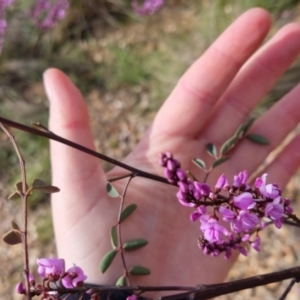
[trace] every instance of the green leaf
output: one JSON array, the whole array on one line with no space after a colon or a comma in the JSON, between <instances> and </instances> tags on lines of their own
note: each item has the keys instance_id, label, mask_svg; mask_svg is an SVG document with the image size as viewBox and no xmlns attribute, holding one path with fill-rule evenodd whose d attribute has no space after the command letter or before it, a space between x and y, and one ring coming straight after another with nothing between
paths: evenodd
<instances>
[{"instance_id":1,"label":"green leaf","mask_svg":"<svg viewBox=\"0 0 300 300\"><path fill-rule=\"evenodd\" d=\"M10 245L14 245L22 243L22 236L20 232L19 231L11 230L3 236L3 241Z\"/></svg>"},{"instance_id":2,"label":"green leaf","mask_svg":"<svg viewBox=\"0 0 300 300\"><path fill-rule=\"evenodd\" d=\"M221 155L225 154L227 152L235 145L238 140L238 138L234 136L235 137L232 137L225 142L221 147L220 151Z\"/></svg>"},{"instance_id":3,"label":"green leaf","mask_svg":"<svg viewBox=\"0 0 300 300\"><path fill-rule=\"evenodd\" d=\"M39 179L35 179L32 184L32 188L35 190L38 190L42 192L51 194L54 193L59 192L60 190L59 188L51 185L46 184L45 182Z\"/></svg>"},{"instance_id":4,"label":"green leaf","mask_svg":"<svg viewBox=\"0 0 300 300\"><path fill-rule=\"evenodd\" d=\"M20 193L16 191L17 192L15 192L10 195L9 194L8 200L16 200L21 199L21 197Z\"/></svg>"},{"instance_id":5,"label":"green leaf","mask_svg":"<svg viewBox=\"0 0 300 300\"><path fill-rule=\"evenodd\" d=\"M100 263L100 269L103 274L109 267L113 261L115 257L118 252L115 248L114 250L109 251L103 258L101 262Z\"/></svg>"},{"instance_id":6,"label":"green leaf","mask_svg":"<svg viewBox=\"0 0 300 300\"><path fill-rule=\"evenodd\" d=\"M147 268L142 266L135 266L133 267L129 270L129 274L134 275L149 275L151 273L150 269Z\"/></svg>"},{"instance_id":7,"label":"green leaf","mask_svg":"<svg viewBox=\"0 0 300 300\"><path fill-rule=\"evenodd\" d=\"M241 124L243 125L240 125L234 134L233 138L234 137L239 138L242 136L243 136L244 128L245 128L245 124Z\"/></svg>"},{"instance_id":8,"label":"green leaf","mask_svg":"<svg viewBox=\"0 0 300 300\"><path fill-rule=\"evenodd\" d=\"M123 249L127 251L130 251L143 247L148 244L148 241L144 239L139 238L137 239L131 240L124 243L123 245Z\"/></svg>"},{"instance_id":9,"label":"green leaf","mask_svg":"<svg viewBox=\"0 0 300 300\"><path fill-rule=\"evenodd\" d=\"M255 118L250 118L244 125L243 132L243 136L247 133L253 124L255 120Z\"/></svg>"},{"instance_id":10,"label":"green leaf","mask_svg":"<svg viewBox=\"0 0 300 300\"><path fill-rule=\"evenodd\" d=\"M116 286L127 286L127 282L125 276L121 276L118 280L117 279Z\"/></svg>"},{"instance_id":11,"label":"green leaf","mask_svg":"<svg viewBox=\"0 0 300 300\"><path fill-rule=\"evenodd\" d=\"M117 248L118 246L118 241L117 230L116 226L112 226L114 227L111 227L111 232L110 230L111 236L111 243L113 248Z\"/></svg>"},{"instance_id":12,"label":"green leaf","mask_svg":"<svg viewBox=\"0 0 300 300\"><path fill-rule=\"evenodd\" d=\"M217 150L215 145L211 143L209 143L206 145L206 149L208 153L212 156L216 158L217 156Z\"/></svg>"},{"instance_id":13,"label":"green leaf","mask_svg":"<svg viewBox=\"0 0 300 300\"><path fill-rule=\"evenodd\" d=\"M126 219L136 210L137 206L136 204L131 204L125 208L121 214L120 219L120 223L124 221Z\"/></svg>"},{"instance_id":14,"label":"green leaf","mask_svg":"<svg viewBox=\"0 0 300 300\"><path fill-rule=\"evenodd\" d=\"M119 193L109 181L107 184L107 187L106 187L108 195L114 198L121 196L119 194Z\"/></svg>"},{"instance_id":15,"label":"green leaf","mask_svg":"<svg viewBox=\"0 0 300 300\"><path fill-rule=\"evenodd\" d=\"M205 162L202 160L198 158L194 158L196 159L192 159L192 162L202 169L205 170L206 166Z\"/></svg>"},{"instance_id":16,"label":"green leaf","mask_svg":"<svg viewBox=\"0 0 300 300\"><path fill-rule=\"evenodd\" d=\"M270 144L268 140L264 137L260 135L254 134L250 134L246 136L246 138L253 142L263 145L268 145Z\"/></svg>"},{"instance_id":17,"label":"green leaf","mask_svg":"<svg viewBox=\"0 0 300 300\"><path fill-rule=\"evenodd\" d=\"M228 160L230 158L227 156L223 156L225 157L222 157L214 162L212 165L212 168L214 168L218 166Z\"/></svg>"}]
</instances>

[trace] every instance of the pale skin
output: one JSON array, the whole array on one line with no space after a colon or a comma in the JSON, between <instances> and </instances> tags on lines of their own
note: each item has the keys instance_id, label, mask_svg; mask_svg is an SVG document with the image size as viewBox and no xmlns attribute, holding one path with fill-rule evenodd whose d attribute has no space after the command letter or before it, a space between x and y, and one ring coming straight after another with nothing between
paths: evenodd
<instances>
[{"instance_id":1,"label":"pale skin","mask_svg":"<svg viewBox=\"0 0 300 300\"><path fill-rule=\"evenodd\" d=\"M191 158L198 157L210 160L205 151L205 143L212 142L219 146L232 135L236 128L247 119L252 110L268 92L283 73L297 57L300 51L300 25L291 23L280 29L271 40L261 47L271 25L270 15L262 9L251 9L238 18L184 74L158 113L153 123L142 140L123 162L154 174L163 175L163 170L158 164L159 152L171 151L181 162L184 169L192 170L201 179L204 175L192 165ZM203 255L197 246L197 238L200 234L199 224L189 222L190 209L180 205L176 199L176 188L165 184L136 177L131 183L125 203L137 203L138 209L124 224L122 231L124 240L143 237L149 241L147 247L125 255L129 267L135 264L142 264L150 268L152 272L150 276L131 278L131 284L156 285L190 285L223 282L237 255L227 262L223 257L213 258ZM51 142L51 152L53 184L61 188L61 192L52 197L54 225L59 258L65 258L67 267L74 263L84 269L90 283L113 284L124 271L119 256L104 276L97 267L104 254L111 249L109 233L110 227L116 223L120 200L107 197L106 188L107 178L127 172L117 167L106 175L101 167L101 162L95 158L56 142ZM243 140L228 162L211 174L208 182L214 184L220 174L225 173L230 180L233 175L246 169L251 175L263 161L271 150L275 149L300 121L300 85L298 85L254 123L251 132L263 135L270 141L270 146L261 146ZM44 76L46 90L50 101L50 128L54 133L95 150L85 103L80 92L63 73L55 69L49 69ZM268 180L285 186L300 164L300 136L296 135L278 156L263 172L269 174ZM116 188L121 192L126 181L115 182Z\"/></svg>"}]
</instances>

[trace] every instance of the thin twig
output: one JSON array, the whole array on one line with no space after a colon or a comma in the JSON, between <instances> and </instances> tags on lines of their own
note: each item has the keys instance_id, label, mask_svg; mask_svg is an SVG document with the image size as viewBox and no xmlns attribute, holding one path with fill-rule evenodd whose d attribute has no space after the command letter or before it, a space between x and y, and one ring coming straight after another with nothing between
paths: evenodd
<instances>
[{"instance_id":1,"label":"thin twig","mask_svg":"<svg viewBox=\"0 0 300 300\"><path fill-rule=\"evenodd\" d=\"M26 292L27 290L26 296L27 300L31 300L32 298L30 294L29 271L28 245L27 235L28 235L27 229L28 225L28 210L27 201L28 197L27 188L27 182L26 177L25 162L22 156L19 148L15 140L15 139L5 127L1 122L0 125L1 128L9 138L14 148L19 161L21 173L22 181L22 191L18 191L22 199L23 207L23 224L22 239L23 253L24 269L24 273L26 288Z\"/></svg>"},{"instance_id":2,"label":"thin twig","mask_svg":"<svg viewBox=\"0 0 300 300\"><path fill-rule=\"evenodd\" d=\"M287 298L286 297L294 285L297 281L294 277L290 282L288 286L284 292L279 299L279 300L283 300Z\"/></svg>"},{"instance_id":3,"label":"thin twig","mask_svg":"<svg viewBox=\"0 0 300 300\"><path fill-rule=\"evenodd\" d=\"M153 174L146 172L128 165L112 158L92 150L81 145L61 137L57 135L52 132L50 132L43 130L39 130L35 128L31 127L9 120L0 116L0 122L14 128L36 135L44 137L48 139L56 141L69 146L83 152L115 165L127 170L133 173L137 176L147 178L156 181L171 185L175 185L169 182L166 178Z\"/></svg>"},{"instance_id":4,"label":"thin twig","mask_svg":"<svg viewBox=\"0 0 300 300\"><path fill-rule=\"evenodd\" d=\"M124 205L126 195L128 187L135 174L132 174L128 179L124 188L124 190L121 197L120 209L119 210L117 227L118 233L118 240L121 257L125 273L126 281L127 279L127 284L130 285L129 273L127 267L124 254L123 244L122 240L121 223L121 217Z\"/></svg>"}]
</instances>

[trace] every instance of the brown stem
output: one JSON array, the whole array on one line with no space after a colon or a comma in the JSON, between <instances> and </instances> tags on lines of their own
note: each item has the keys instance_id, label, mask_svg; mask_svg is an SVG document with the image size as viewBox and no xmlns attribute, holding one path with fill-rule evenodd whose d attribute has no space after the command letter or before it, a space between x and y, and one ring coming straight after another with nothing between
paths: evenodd
<instances>
[{"instance_id":1,"label":"brown stem","mask_svg":"<svg viewBox=\"0 0 300 300\"><path fill-rule=\"evenodd\" d=\"M137 176L146 178L163 183L173 185L177 185L169 183L167 179L163 177L143 171L123 163L119 161L107 156L92 150L81 145L71 141L63 138L49 131L41 130L21 124L4 118L0 116L0 122L14 128L36 135L44 137L48 139L56 141L69 146L83 152L120 167L129 171L133 173Z\"/></svg>"},{"instance_id":2,"label":"brown stem","mask_svg":"<svg viewBox=\"0 0 300 300\"><path fill-rule=\"evenodd\" d=\"M127 279L127 284L130 285L129 273L127 267L124 254L123 244L122 240L121 223L121 217L124 205L125 199L125 198L130 181L132 180L135 174L132 174L128 179L121 197L120 209L119 210L117 227L118 233L118 240L121 257L125 273L126 281Z\"/></svg>"},{"instance_id":3,"label":"brown stem","mask_svg":"<svg viewBox=\"0 0 300 300\"><path fill-rule=\"evenodd\" d=\"M1 128L9 138L14 148L18 158L20 166L21 171L22 183L22 190L20 193L22 199L23 207L23 223L22 240L23 252L24 272L26 291L27 291L26 296L27 300L31 300L32 298L30 292L29 273L29 269L28 246L28 234L27 230L28 224L28 207L27 202L28 198L27 187L26 173L25 166L25 162L22 156L19 148L15 140L15 139L5 127L1 122L0 124Z\"/></svg>"}]
</instances>

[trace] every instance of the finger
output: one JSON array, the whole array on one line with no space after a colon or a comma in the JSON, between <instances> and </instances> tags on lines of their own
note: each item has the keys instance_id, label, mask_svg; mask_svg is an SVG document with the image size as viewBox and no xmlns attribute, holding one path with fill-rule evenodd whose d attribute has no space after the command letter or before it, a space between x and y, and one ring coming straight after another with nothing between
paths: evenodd
<instances>
[{"instance_id":1,"label":"finger","mask_svg":"<svg viewBox=\"0 0 300 300\"><path fill-rule=\"evenodd\" d=\"M259 46L265 37L270 27L270 18L267 12L259 8L250 10L237 19L189 69L183 76L168 99L166 101L159 112L153 124L152 134L163 133L167 135L177 135L195 137L209 116L217 100L223 93L241 67Z\"/></svg>"},{"instance_id":2,"label":"finger","mask_svg":"<svg viewBox=\"0 0 300 300\"><path fill-rule=\"evenodd\" d=\"M268 154L278 146L296 126L300 120L300 104L299 100L300 92L300 83L280 101L278 102L258 120L255 123L251 129L250 133L253 133L261 135L267 138L270 143L268 146L258 146L258 145L246 140L241 143L234 152L230 160L231 170L233 173L240 171L241 167L248 170L250 173L256 170L257 167L264 161Z\"/></svg>"},{"instance_id":3,"label":"finger","mask_svg":"<svg viewBox=\"0 0 300 300\"><path fill-rule=\"evenodd\" d=\"M70 147L51 140L51 156L53 179L53 184L61 188L61 192L53 196L53 208L55 212L55 217L57 225L71 223L77 220L99 200L99 188L104 185L104 173L97 159ZM92 149L94 149L93 139L91 131L89 127L89 121L87 109L81 94L68 77L58 70L54 69L50 69L44 73L44 82L47 94L50 101L50 130L63 137ZM85 197L85 191L88 191L89 197Z\"/></svg>"},{"instance_id":4,"label":"finger","mask_svg":"<svg viewBox=\"0 0 300 300\"><path fill-rule=\"evenodd\" d=\"M263 172L269 174L268 178L268 182L272 183L272 182L280 184L280 187L284 187L288 182L293 174L295 174L299 167L300 163L300 151L297 150L300 148L300 134L297 134L290 142L277 156L275 160L271 162Z\"/></svg>"},{"instance_id":5,"label":"finger","mask_svg":"<svg viewBox=\"0 0 300 300\"><path fill-rule=\"evenodd\" d=\"M244 66L222 97L216 106L207 127L201 134L207 137L217 145L223 143L226 138L230 137L240 124L244 122L249 114L253 109L272 87L283 73L297 57L300 51L300 26L297 24L290 24L281 29L255 56ZM222 128L222 135L215 129Z\"/></svg>"}]
</instances>

